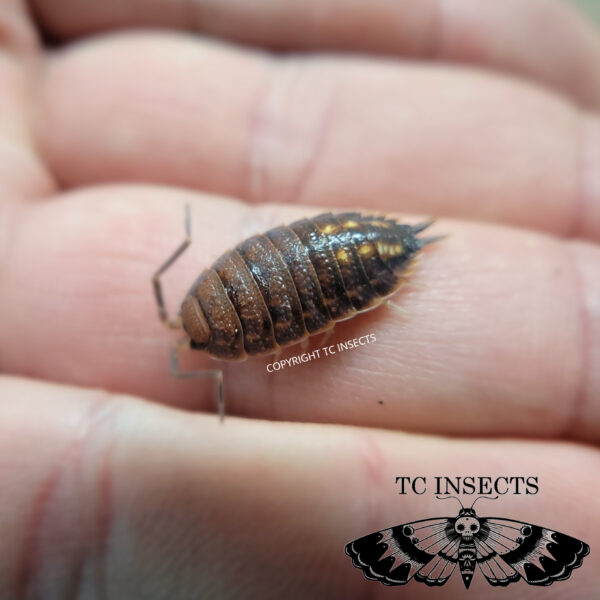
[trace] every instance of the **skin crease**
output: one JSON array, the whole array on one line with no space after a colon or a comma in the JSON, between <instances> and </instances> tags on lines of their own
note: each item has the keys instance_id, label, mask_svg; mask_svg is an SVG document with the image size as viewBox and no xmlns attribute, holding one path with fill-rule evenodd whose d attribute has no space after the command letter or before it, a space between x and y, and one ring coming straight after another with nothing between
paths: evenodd
<instances>
[{"instance_id":1,"label":"skin crease","mask_svg":"<svg viewBox=\"0 0 600 600\"><path fill-rule=\"evenodd\" d=\"M399 591L366 580L342 552L346 542L385 527L437 515L456 515L458 505L426 496L399 496L394 477L425 475L539 476L540 493L477 503L478 514L523 519L585 540L593 550L569 580L541 589L518 582L509 588L520 598L592 599L597 588L600 404L600 208L598 34L562 3L537 1L487 4L473 0L409 3L401 10L382 0L367 5L339 0L318 3L260 1L250 14L241 2L197 3L192 14L177 3L32 1L29 12L19 0L7 0L0 8L0 534L0 586L4 598L194 599L199 598L464 598L464 588L457 573L443 589L432 589L414 582ZM350 208L396 214L412 224L432 215L440 217L431 232L448 237L426 248L407 285L393 300L402 310L386 306L338 326L329 344L375 332L376 343L268 376L265 358L225 367L228 418L222 427L213 414L214 390L207 381L176 381L168 375L167 352L179 334L161 329L151 295L150 275L182 240L184 204L192 205L193 246L164 279L168 307L173 312L196 275L222 252L248 236L304 216ZM507 597L477 572L469 592L485 600ZM183 28L252 44L248 48L176 31ZM216 367L200 353L183 357L189 368ZM120 26L153 24L172 31L123 32ZM46 50L38 39L41 30L62 45ZM264 52L265 47L297 50L293 57ZM370 25L363 37L353 34L365 18ZM338 52L305 56L304 49Z\"/></svg>"}]
</instances>

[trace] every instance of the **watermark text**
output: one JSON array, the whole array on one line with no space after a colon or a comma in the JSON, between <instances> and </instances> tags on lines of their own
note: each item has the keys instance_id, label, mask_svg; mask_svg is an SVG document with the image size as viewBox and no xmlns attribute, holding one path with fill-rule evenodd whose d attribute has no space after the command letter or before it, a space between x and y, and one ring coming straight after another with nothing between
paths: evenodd
<instances>
[{"instance_id":1,"label":"watermark text","mask_svg":"<svg viewBox=\"0 0 600 600\"><path fill-rule=\"evenodd\" d=\"M321 358L332 356L347 351L359 348L377 341L374 333L370 333L362 336L334 344L321 347L310 352L306 352L284 359L267 364L266 371L271 373L312 361Z\"/></svg>"}]
</instances>

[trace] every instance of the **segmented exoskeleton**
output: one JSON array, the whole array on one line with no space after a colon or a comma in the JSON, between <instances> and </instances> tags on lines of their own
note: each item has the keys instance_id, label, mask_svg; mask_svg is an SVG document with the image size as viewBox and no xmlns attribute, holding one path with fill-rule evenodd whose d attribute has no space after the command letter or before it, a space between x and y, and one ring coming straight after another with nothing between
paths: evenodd
<instances>
[{"instance_id":1,"label":"segmented exoskeleton","mask_svg":"<svg viewBox=\"0 0 600 600\"><path fill-rule=\"evenodd\" d=\"M392 219L353 212L336 214L328 213L297 221L288 226L280 226L245 240L224 254L198 277L183 301L179 320L171 321L167 318L162 297L159 278L190 243L188 210L186 240L154 275L154 286L161 319L171 327L183 327L187 335L185 341L192 349L205 350L213 357L224 360L243 360L249 355L266 355L332 328L336 322L351 318L357 314L374 308L395 292L406 279L407 270L423 246L440 238L417 238L431 222L416 225L400 224ZM176 351L172 365L177 372Z\"/></svg>"}]
</instances>

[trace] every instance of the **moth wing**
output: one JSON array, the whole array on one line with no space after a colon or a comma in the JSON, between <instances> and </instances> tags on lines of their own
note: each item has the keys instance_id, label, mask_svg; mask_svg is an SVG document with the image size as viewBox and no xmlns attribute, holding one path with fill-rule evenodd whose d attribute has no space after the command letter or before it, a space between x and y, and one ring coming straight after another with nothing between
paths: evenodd
<instances>
[{"instance_id":1,"label":"moth wing","mask_svg":"<svg viewBox=\"0 0 600 600\"><path fill-rule=\"evenodd\" d=\"M432 586L441 586L447 581L456 566L460 537L454 530L454 519L446 518L435 518L408 523L376 532L351 542L346 546L345 551L352 559L353 565L362 570L366 578L379 581L387 585L404 585L413 578Z\"/></svg>"},{"instance_id":2,"label":"moth wing","mask_svg":"<svg viewBox=\"0 0 600 600\"><path fill-rule=\"evenodd\" d=\"M501 518L481 518L480 522L481 528L474 538L477 551L477 559L481 572L491 584L504 586L522 577L530 585L549 585L556 581L569 578L573 570L581 566L583 559L589 552L589 546L580 540L549 529L514 520Z\"/></svg>"},{"instance_id":3,"label":"moth wing","mask_svg":"<svg viewBox=\"0 0 600 600\"><path fill-rule=\"evenodd\" d=\"M484 541L483 542L477 533L474 537L474 542L476 547L477 561L480 570L489 583L494 586L506 586L511 583L520 579L521 575L515 569L515 568L501 559L497 552L493 550L489 542Z\"/></svg>"}]
</instances>

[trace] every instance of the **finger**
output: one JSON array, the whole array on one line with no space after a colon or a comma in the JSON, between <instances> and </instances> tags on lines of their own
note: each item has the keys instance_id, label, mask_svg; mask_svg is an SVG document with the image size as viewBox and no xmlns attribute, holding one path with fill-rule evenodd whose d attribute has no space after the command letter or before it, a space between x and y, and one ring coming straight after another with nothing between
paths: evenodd
<instances>
[{"instance_id":1,"label":"finger","mask_svg":"<svg viewBox=\"0 0 600 600\"><path fill-rule=\"evenodd\" d=\"M3 2L0 8L0 46L3 51L13 52L20 55L30 55L38 51L38 44L37 35L24 1L20 0L13 0L15 1Z\"/></svg>"},{"instance_id":2,"label":"finger","mask_svg":"<svg viewBox=\"0 0 600 600\"><path fill-rule=\"evenodd\" d=\"M329 49L363 51L482 65L521 75L554 87L583 103L592 106L600 105L600 41L594 28L566 3L544 0L514 0L499 2L492 0L428 0L419 2L378 0L365 4L344 0L279 2L268 0L248 4L232 1L206 2L128 0L86 4L73 0L37 0L33 3L43 26L62 38L136 25L171 27L199 31L243 42L279 49Z\"/></svg>"},{"instance_id":3,"label":"finger","mask_svg":"<svg viewBox=\"0 0 600 600\"><path fill-rule=\"evenodd\" d=\"M25 199L33 199L52 193L55 189L54 183L39 155L34 141L30 122L32 99L31 80L32 74L30 61L19 58L4 50L11 42L12 31L6 31L7 40L3 40L2 18L6 8L0 8L0 206L21 202ZM0 237L2 237L2 219L0 219Z\"/></svg>"},{"instance_id":4,"label":"finger","mask_svg":"<svg viewBox=\"0 0 600 600\"><path fill-rule=\"evenodd\" d=\"M56 187L39 156L33 138L30 120L33 102L32 81L35 68L39 62L37 40L34 30L29 20L23 3L17 2L5 2L0 5L0 243L9 234L4 229L3 210L9 210L9 205L52 193Z\"/></svg>"},{"instance_id":5,"label":"finger","mask_svg":"<svg viewBox=\"0 0 600 600\"><path fill-rule=\"evenodd\" d=\"M458 464L461 476L505 477L514 475L538 478L538 495L508 495L477 510L554 529L585 541L593 549L600 544L597 479L598 451L590 447L548 443L464 442L330 426L281 424L230 419L221 427L215 418L192 416L128 398L4 377L0 381L0 451L4 483L0 488L0 537L11 541L10 551L0 553L0 583L9 597L65 597L82 588L89 596L151 599L238 598L243 585L243 598L364 598L366 594L383 593L383 586L366 580L343 553L347 542L380 529L423 518L458 513L453 504L437 502L431 489L426 496L399 496L396 476L455 477ZM520 584L519 598L563 598L566 589L573 600L593 597L600 560L594 550L569 581L558 582L549 590ZM472 592L484 600L504 599L507 591L489 586L480 573L474 578ZM447 599L465 597L456 581L448 585ZM419 585L413 582L414 592L421 599Z\"/></svg>"},{"instance_id":6,"label":"finger","mask_svg":"<svg viewBox=\"0 0 600 600\"><path fill-rule=\"evenodd\" d=\"M253 358L244 363L215 362L198 352L183 356L182 368L224 369L228 413L290 420L336 422L469 435L571 436L596 440L600 434L600 373L594 367L600 357L600 249L589 244L565 242L516 230L448 221L437 223L433 231L449 237L427 248L410 279L409 287L393 298L403 312L385 306L339 325L329 345L374 333L375 343L270 373L265 369L275 358ZM0 293L0 357L3 371L138 394L192 409L215 407L215 385L203 380L182 382L169 376L167 354L179 333L168 334L159 323L150 283L152 274L183 240L183 204L192 201L193 247L163 278L169 310L174 313L197 275L223 252L251 235L308 215L302 207L251 207L231 201L158 188L114 187L84 191L28 210L11 227L15 233ZM299 347L286 349L282 359L301 354ZM312 349L319 348L323 339L314 337Z\"/></svg>"},{"instance_id":7,"label":"finger","mask_svg":"<svg viewBox=\"0 0 600 600\"><path fill-rule=\"evenodd\" d=\"M551 95L516 83L474 73L342 58L285 59L276 63L259 55L188 40L148 35L89 44L60 56L50 65L43 89L39 140L57 179L69 187L104 181L152 181L204 189L255 201L364 206L365 202L383 209L496 220L568 235L600 237L600 172L595 167L600 156L600 127L597 119L585 116ZM97 90L112 90L110 94L97 94Z\"/></svg>"}]
</instances>

